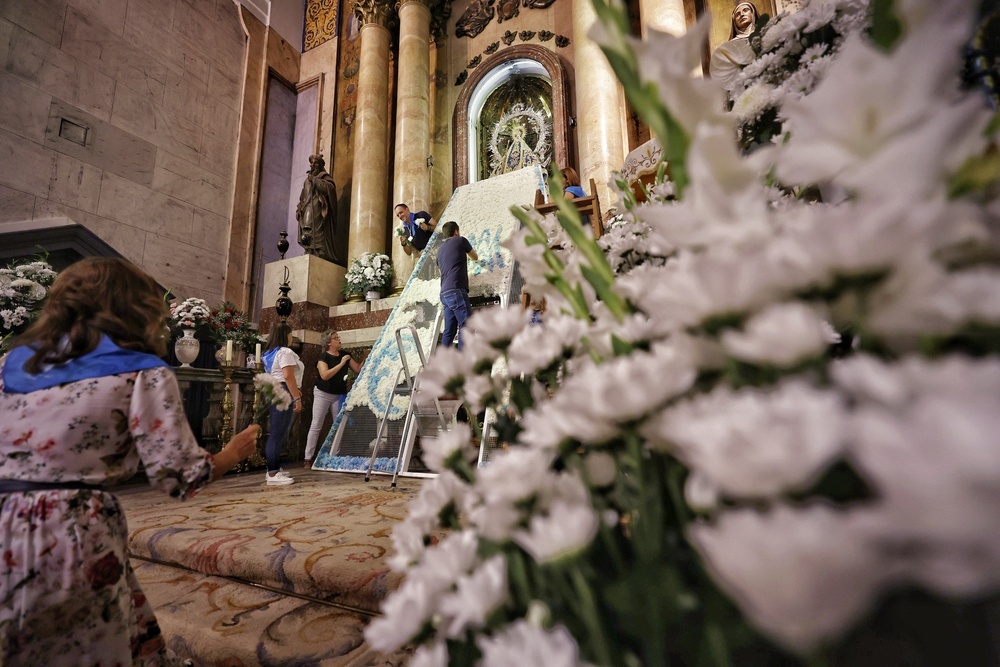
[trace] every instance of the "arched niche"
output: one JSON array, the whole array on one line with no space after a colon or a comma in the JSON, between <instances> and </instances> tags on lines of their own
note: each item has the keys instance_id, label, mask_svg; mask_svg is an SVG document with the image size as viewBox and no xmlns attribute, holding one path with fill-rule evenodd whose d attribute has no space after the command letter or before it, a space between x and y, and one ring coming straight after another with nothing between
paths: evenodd
<instances>
[{"instance_id":1,"label":"arched niche","mask_svg":"<svg viewBox=\"0 0 1000 667\"><path fill-rule=\"evenodd\" d=\"M453 161L454 167L453 186L457 188L470 182L469 139L470 102L481 82L498 68L510 61L523 59L533 61L544 69L552 85L552 110L553 126L552 131L553 159L560 167L569 163L567 84L565 70L557 54L537 45L520 44L496 53L481 64L466 81L458 97L453 118Z\"/></svg>"}]
</instances>

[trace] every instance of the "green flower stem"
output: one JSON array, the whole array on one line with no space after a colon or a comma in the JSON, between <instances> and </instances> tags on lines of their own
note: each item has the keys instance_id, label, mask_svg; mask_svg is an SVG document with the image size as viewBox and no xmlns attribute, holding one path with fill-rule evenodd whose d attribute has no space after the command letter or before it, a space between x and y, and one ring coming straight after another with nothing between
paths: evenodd
<instances>
[{"instance_id":1,"label":"green flower stem","mask_svg":"<svg viewBox=\"0 0 1000 667\"><path fill-rule=\"evenodd\" d=\"M593 589L584 576L581 570L573 567L569 572L579 605L578 612L588 630L588 642L592 648L594 657L600 665L612 665L616 664L612 657L608 639L605 635L607 629L604 624L595 598Z\"/></svg>"}]
</instances>

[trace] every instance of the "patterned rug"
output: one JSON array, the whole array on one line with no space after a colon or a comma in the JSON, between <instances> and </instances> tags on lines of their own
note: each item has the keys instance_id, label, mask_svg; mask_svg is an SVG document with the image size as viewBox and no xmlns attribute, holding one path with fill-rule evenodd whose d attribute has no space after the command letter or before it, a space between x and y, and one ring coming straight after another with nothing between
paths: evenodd
<instances>
[{"instance_id":1,"label":"patterned rug","mask_svg":"<svg viewBox=\"0 0 1000 667\"><path fill-rule=\"evenodd\" d=\"M290 472L297 481L289 486L266 486L263 472L227 476L184 503L140 486L118 493L128 518L130 547L136 572L174 650L203 664L236 667L255 665L396 665L405 659L401 656L380 656L364 646L361 631L386 594L399 585L400 576L390 571L385 562L391 548L390 534L394 524L405 516L406 505L419 489L420 480L404 478L395 490L382 477L366 484L360 476L298 469Z\"/></svg>"}]
</instances>

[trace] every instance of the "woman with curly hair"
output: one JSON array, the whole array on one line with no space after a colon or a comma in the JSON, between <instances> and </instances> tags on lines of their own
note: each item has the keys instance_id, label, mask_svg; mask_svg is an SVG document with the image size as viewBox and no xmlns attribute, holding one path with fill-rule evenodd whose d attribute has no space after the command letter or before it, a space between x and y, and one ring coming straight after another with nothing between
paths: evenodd
<instances>
[{"instance_id":1,"label":"woman with curly hair","mask_svg":"<svg viewBox=\"0 0 1000 667\"><path fill-rule=\"evenodd\" d=\"M48 665L171 665L184 663L167 649L153 612L139 585L128 560L126 516L110 488L134 475L141 461L151 485L173 497L186 499L254 452L257 425L242 431L213 456L198 445L188 425L174 373L164 362L167 309L154 280L123 259L87 258L69 267L57 277L40 317L0 362L0 598L0 663L9 667Z\"/></svg>"}]
</instances>

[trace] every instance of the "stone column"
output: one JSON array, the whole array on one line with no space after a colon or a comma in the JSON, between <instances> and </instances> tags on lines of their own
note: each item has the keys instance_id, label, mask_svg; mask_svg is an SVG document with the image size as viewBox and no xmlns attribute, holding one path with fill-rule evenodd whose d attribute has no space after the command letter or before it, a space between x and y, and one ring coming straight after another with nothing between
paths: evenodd
<instances>
[{"instance_id":1,"label":"stone column","mask_svg":"<svg viewBox=\"0 0 1000 667\"><path fill-rule=\"evenodd\" d=\"M580 162L578 171L584 188L589 188L589 180L593 177L603 212L616 205L617 200L608 184L612 177L612 172L622 167L627 148L624 94L610 66L597 44L588 38L588 32L597 18L591 2L582 1L572 3L572 17L575 52L577 131L579 146Z\"/></svg>"},{"instance_id":2,"label":"stone column","mask_svg":"<svg viewBox=\"0 0 1000 667\"><path fill-rule=\"evenodd\" d=\"M678 36L685 34L687 29L683 0L640 0L640 10L642 37L646 38L648 30L651 28Z\"/></svg>"},{"instance_id":3,"label":"stone column","mask_svg":"<svg viewBox=\"0 0 1000 667\"><path fill-rule=\"evenodd\" d=\"M430 109L429 104L430 76L430 12L428 0L401 0L397 7L400 22L397 91L394 173L392 204L406 203L412 211L427 210L429 203L429 166L426 161L430 153ZM407 256L399 242L394 237L391 241L393 264L395 268L397 290L402 288L411 273L415 260L415 256Z\"/></svg>"},{"instance_id":4,"label":"stone column","mask_svg":"<svg viewBox=\"0 0 1000 667\"><path fill-rule=\"evenodd\" d=\"M374 0L355 0L354 11L361 24L357 106L354 127L356 132L352 184L348 253L348 263L366 252L384 252L386 248L385 230L387 222L387 189L388 103L390 34L386 26L392 11L388 2Z\"/></svg>"}]
</instances>

